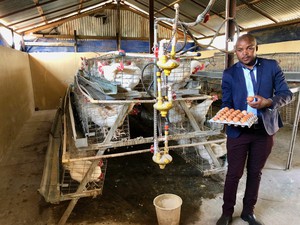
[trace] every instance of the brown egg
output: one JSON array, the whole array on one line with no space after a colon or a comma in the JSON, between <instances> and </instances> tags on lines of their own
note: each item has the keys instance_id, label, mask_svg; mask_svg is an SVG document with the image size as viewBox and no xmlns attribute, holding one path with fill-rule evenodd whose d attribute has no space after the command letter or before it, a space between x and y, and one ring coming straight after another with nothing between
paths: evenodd
<instances>
[{"instance_id":1,"label":"brown egg","mask_svg":"<svg viewBox=\"0 0 300 225\"><path fill-rule=\"evenodd\" d=\"M241 118L245 116L241 111L237 116L241 117Z\"/></svg>"},{"instance_id":2,"label":"brown egg","mask_svg":"<svg viewBox=\"0 0 300 225\"><path fill-rule=\"evenodd\" d=\"M220 121L224 121L225 119L224 115L223 117L222 115L219 119Z\"/></svg>"},{"instance_id":3,"label":"brown egg","mask_svg":"<svg viewBox=\"0 0 300 225\"><path fill-rule=\"evenodd\" d=\"M229 122L231 122L233 118L234 117L230 116L228 117L227 117L226 121Z\"/></svg>"},{"instance_id":4,"label":"brown egg","mask_svg":"<svg viewBox=\"0 0 300 225\"><path fill-rule=\"evenodd\" d=\"M254 99L254 97L252 96L248 96L247 98L247 102L252 102Z\"/></svg>"},{"instance_id":5,"label":"brown egg","mask_svg":"<svg viewBox=\"0 0 300 225\"><path fill-rule=\"evenodd\" d=\"M238 122L240 119L241 118L235 117L234 117L232 121L234 122Z\"/></svg>"},{"instance_id":6,"label":"brown egg","mask_svg":"<svg viewBox=\"0 0 300 225\"><path fill-rule=\"evenodd\" d=\"M246 118L242 118L240 121L242 124L246 122L248 120Z\"/></svg>"},{"instance_id":7,"label":"brown egg","mask_svg":"<svg viewBox=\"0 0 300 225\"><path fill-rule=\"evenodd\" d=\"M227 111L225 114L225 116L230 116L231 114L231 112Z\"/></svg>"}]
</instances>

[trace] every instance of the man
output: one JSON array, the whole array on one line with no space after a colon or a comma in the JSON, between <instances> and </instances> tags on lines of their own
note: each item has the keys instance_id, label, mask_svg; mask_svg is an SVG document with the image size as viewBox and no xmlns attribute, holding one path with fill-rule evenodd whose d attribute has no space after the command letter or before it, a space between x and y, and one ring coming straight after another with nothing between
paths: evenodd
<instances>
[{"instance_id":1,"label":"man","mask_svg":"<svg viewBox=\"0 0 300 225\"><path fill-rule=\"evenodd\" d=\"M265 59L257 57L256 54L258 48L255 37L249 34L245 34L238 38L235 48L235 52L239 61L228 69L224 70L222 80L222 107L226 107L243 110L256 114L258 118L258 122L249 128L245 128L233 126L226 126L227 142L227 150L228 168L224 188L222 215L217 222L217 225L226 225L231 223L236 201L236 197L239 181L242 176L246 164L247 174L246 186L243 201L243 208L240 217L251 225L259 225L264 224L255 218L254 209L257 200L262 170L264 166L273 146L273 136L283 125L277 109L290 102L292 96L282 71L275 60ZM246 100L248 96L253 96L255 100L251 102Z\"/></svg>"}]
</instances>

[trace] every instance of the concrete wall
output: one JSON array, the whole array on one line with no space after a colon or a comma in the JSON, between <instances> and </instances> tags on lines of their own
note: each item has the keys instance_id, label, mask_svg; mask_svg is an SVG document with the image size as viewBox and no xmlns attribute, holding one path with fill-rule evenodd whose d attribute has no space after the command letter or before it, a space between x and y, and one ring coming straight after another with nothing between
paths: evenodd
<instances>
[{"instance_id":1,"label":"concrete wall","mask_svg":"<svg viewBox=\"0 0 300 225\"><path fill-rule=\"evenodd\" d=\"M41 110L54 109L58 107L60 98L64 96L66 89L69 84L73 83L75 74L80 67L81 61L80 57L86 57L88 58L96 56L96 53L30 53L30 65L32 77L34 97L35 107L36 110Z\"/></svg>"},{"instance_id":2,"label":"concrete wall","mask_svg":"<svg viewBox=\"0 0 300 225\"><path fill-rule=\"evenodd\" d=\"M0 120L1 124L0 129L0 162L11 144L15 139L20 129L28 118L30 118L34 110L34 103L31 74L29 64L29 57L27 53L25 53L5 47L0 46L0 88L1 92L0 97L0 103L1 107L0 114Z\"/></svg>"}]
</instances>

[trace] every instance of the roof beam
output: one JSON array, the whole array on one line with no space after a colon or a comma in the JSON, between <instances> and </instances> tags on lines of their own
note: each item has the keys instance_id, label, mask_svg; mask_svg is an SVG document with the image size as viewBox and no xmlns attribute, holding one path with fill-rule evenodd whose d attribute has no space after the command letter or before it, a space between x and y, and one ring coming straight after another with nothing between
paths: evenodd
<instances>
[{"instance_id":1,"label":"roof beam","mask_svg":"<svg viewBox=\"0 0 300 225\"><path fill-rule=\"evenodd\" d=\"M165 6L161 9L156 11L156 13L154 13L154 15L160 13L165 10L168 9L170 9L175 10L171 7L174 6L177 2L177 4L185 0L177 0L173 2L168 5L164 4L160 2L160 4L164 5ZM157 2L159 2L158 0Z\"/></svg>"},{"instance_id":2,"label":"roof beam","mask_svg":"<svg viewBox=\"0 0 300 225\"><path fill-rule=\"evenodd\" d=\"M291 25L300 23L300 19L296 19L291 21L287 21L271 24L270 24L262 26L256 27L246 29L242 30L246 32L251 31L255 31L264 29L275 28L281 27L287 25Z\"/></svg>"},{"instance_id":3,"label":"roof beam","mask_svg":"<svg viewBox=\"0 0 300 225\"><path fill-rule=\"evenodd\" d=\"M33 1L35 4L40 17L42 18L45 23L47 23L47 20L45 16L43 16L44 13L42 8L43 7L39 6L39 0L33 0Z\"/></svg>"},{"instance_id":4,"label":"roof beam","mask_svg":"<svg viewBox=\"0 0 300 225\"><path fill-rule=\"evenodd\" d=\"M19 31L17 30L24 30L24 29L26 30L22 32L26 34L30 33L48 28L57 26L65 22L79 18L86 16L90 14L95 13L101 10L105 7L106 7L110 4L110 0L109 2L96 9L91 10L72 16L66 18L60 19L55 22L49 23L45 25L38 26L40 23L36 24L31 24L30 26L22 27L15 30ZM68 15L71 13L67 13L59 16L55 18L51 18L51 20L54 20ZM33 26L37 26L37 27L32 28ZM85 7L88 8L93 6L88 6L90 7ZM96 5L100 4L99 3L95 4ZM103 1L101 2L106 2L104 1ZM29 29L26 29L27 28Z\"/></svg>"},{"instance_id":5,"label":"roof beam","mask_svg":"<svg viewBox=\"0 0 300 225\"><path fill-rule=\"evenodd\" d=\"M24 11L32 9L38 7L36 6L40 6L45 5L56 1L58 0L49 0L49 1L36 4L32 6L17 10L13 12L5 14L5 15L0 16L0 19L13 15L19 13L24 12Z\"/></svg>"},{"instance_id":6,"label":"roof beam","mask_svg":"<svg viewBox=\"0 0 300 225\"><path fill-rule=\"evenodd\" d=\"M267 18L276 23L278 23L278 20L277 20L268 14L264 12L252 4L255 4L252 2L249 3L248 1L244 0L239 0L253 10Z\"/></svg>"},{"instance_id":7,"label":"roof beam","mask_svg":"<svg viewBox=\"0 0 300 225\"><path fill-rule=\"evenodd\" d=\"M42 16L47 16L52 14L55 13L66 10L67 9L77 6L80 6L81 3L75 3L77 4L70 5L66 7L61 8L57 10L51 11L47 13L43 13ZM35 16L24 20L9 24L7 26L11 27L12 26L20 24L31 20L39 18L41 15L37 16ZM93 0L87 0L84 2L88 2ZM80 10L86 9L80 7ZM98 2L97 4L99 4ZM90 7L89 5L88 7Z\"/></svg>"}]
</instances>

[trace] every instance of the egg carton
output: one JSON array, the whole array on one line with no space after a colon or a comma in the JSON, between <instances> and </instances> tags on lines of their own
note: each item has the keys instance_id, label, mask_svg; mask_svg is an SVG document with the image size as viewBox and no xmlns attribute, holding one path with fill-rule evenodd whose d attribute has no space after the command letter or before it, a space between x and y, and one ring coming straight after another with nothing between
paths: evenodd
<instances>
[{"instance_id":1,"label":"egg carton","mask_svg":"<svg viewBox=\"0 0 300 225\"><path fill-rule=\"evenodd\" d=\"M214 117L209 120L210 123L212 123L225 124L230 126L233 125L231 126L249 127L249 129L252 125L258 121L258 117L255 115L254 114L247 119L246 121L242 123L241 121L236 122L230 121L229 122L225 120L222 121L218 119L216 120L214 119L219 112L223 110L222 108Z\"/></svg>"}]
</instances>

